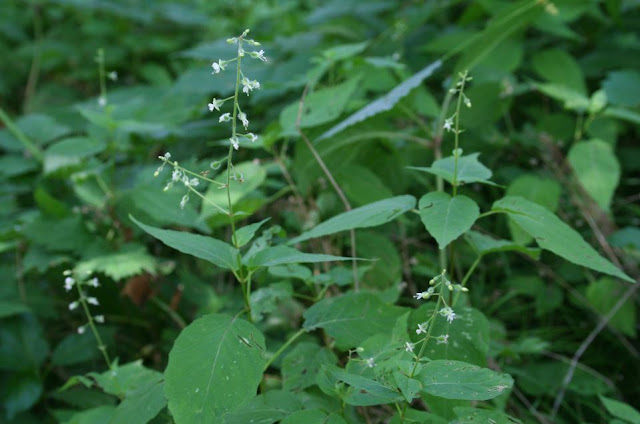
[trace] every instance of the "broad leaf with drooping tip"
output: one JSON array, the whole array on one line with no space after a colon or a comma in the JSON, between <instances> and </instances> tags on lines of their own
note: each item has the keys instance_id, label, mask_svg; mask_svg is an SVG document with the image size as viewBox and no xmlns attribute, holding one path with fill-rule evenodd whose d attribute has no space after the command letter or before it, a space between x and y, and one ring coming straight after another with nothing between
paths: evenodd
<instances>
[{"instance_id":1,"label":"broad leaf with drooping tip","mask_svg":"<svg viewBox=\"0 0 640 424\"><path fill-rule=\"evenodd\" d=\"M438 243L439 249L443 249L450 243L464 233L469 230L479 216L479 209L476 203L471 199L463 195L458 195L452 198L449 194L442 192L432 192L425 195L420 199L419 206L420 217L428 232L435 238Z\"/></svg>"},{"instance_id":2,"label":"broad leaf with drooping tip","mask_svg":"<svg viewBox=\"0 0 640 424\"><path fill-rule=\"evenodd\" d=\"M452 156L437 160L433 163L431 167L409 167L409 169L430 173L441 177L453 185L454 174L456 174L456 186L464 184L477 183L475 182L496 185L492 182L488 180L493 176L491 170L481 163L478 159L479 153L473 153L469 155L459 157L457 163L457 170L456 167L455 158Z\"/></svg>"}]
</instances>

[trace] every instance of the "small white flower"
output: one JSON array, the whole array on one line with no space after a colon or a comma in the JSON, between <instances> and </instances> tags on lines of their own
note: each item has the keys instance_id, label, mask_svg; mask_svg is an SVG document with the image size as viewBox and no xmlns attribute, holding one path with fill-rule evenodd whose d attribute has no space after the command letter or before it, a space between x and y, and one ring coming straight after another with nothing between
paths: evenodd
<instances>
[{"instance_id":1,"label":"small white flower","mask_svg":"<svg viewBox=\"0 0 640 424\"><path fill-rule=\"evenodd\" d=\"M423 299L427 299L429 295L429 293L425 291L426 292L417 292L414 296L414 298L419 300Z\"/></svg>"},{"instance_id":2,"label":"small white flower","mask_svg":"<svg viewBox=\"0 0 640 424\"><path fill-rule=\"evenodd\" d=\"M371 357L367 359L366 358L365 362L368 367L371 368L375 367L376 365L373 357Z\"/></svg>"},{"instance_id":3,"label":"small white flower","mask_svg":"<svg viewBox=\"0 0 640 424\"><path fill-rule=\"evenodd\" d=\"M97 277L95 277L88 281L88 284L93 287L99 287L99 281Z\"/></svg>"},{"instance_id":4,"label":"small white flower","mask_svg":"<svg viewBox=\"0 0 640 424\"><path fill-rule=\"evenodd\" d=\"M264 50L261 50L256 52L257 51L250 52L250 56L253 58L255 58L265 62L267 61L267 59L264 55Z\"/></svg>"},{"instance_id":5,"label":"small white flower","mask_svg":"<svg viewBox=\"0 0 640 424\"><path fill-rule=\"evenodd\" d=\"M189 196L190 195L186 194L182 197L180 204L180 208L183 209L186 205L186 204L189 200Z\"/></svg>"},{"instance_id":6,"label":"small white flower","mask_svg":"<svg viewBox=\"0 0 640 424\"><path fill-rule=\"evenodd\" d=\"M180 170L176 168L172 173L172 181L175 182L181 179L182 174Z\"/></svg>"},{"instance_id":7,"label":"small white flower","mask_svg":"<svg viewBox=\"0 0 640 424\"><path fill-rule=\"evenodd\" d=\"M107 104L107 100L105 96L100 96L98 99L98 105L101 107L105 107Z\"/></svg>"},{"instance_id":8,"label":"small white flower","mask_svg":"<svg viewBox=\"0 0 640 424\"><path fill-rule=\"evenodd\" d=\"M171 158L171 154L168 152L167 152L160 158L163 158L167 160L169 160Z\"/></svg>"},{"instance_id":9,"label":"small white flower","mask_svg":"<svg viewBox=\"0 0 640 424\"><path fill-rule=\"evenodd\" d=\"M427 323L420 323L422 324L418 324L418 328L416 330L416 334L427 333Z\"/></svg>"},{"instance_id":10,"label":"small white flower","mask_svg":"<svg viewBox=\"0 0 640 424\"><path fill-rule=\"evenodd\" d=\"M68 306L69 310L72 311L76 309L77 309L78 305L79 305L78 301L72 301Z\"/></svg>"},{"instance_id":11,"label":"small white flower","mask_svg":"<svg viewBox=\"0 0 640 424\"><path fill-rule=\"evenodd\" d=\"M96 306L99 305L97 298L93 297L87 297L86 299L89 304L96 305Z\"/></svg>"},{"instance_id":12,"label":"small white flower","mask_svg":"<svg viewBox=\"0 0 640 424\"><path fill-rule=\"evenodd\" d=\"M244 125L245 130L247 129L249 122L245 113L244 112L240 112L239 115L239 119L241 120L243 127Z\"/></svg>"},{"instance_id":13,"label":"small white flower","mask_svg":"<svg viewBox=\"0 0 640 424\"><path fill-rule=\"evenodd\" d=\"M213 98L212 102L208 104L208 107L211 112L212 112L215 110L220 111L220 106L222 106L224 102L219 100L215 98Z\"/></svg>"},{"instance_id":14,"label":"small white flower","mask_svg":"<svg viewBox=\"0 0 640 424\"><path fill-rule=\"evenodd\" d=\"M444 123L443 128L448 131L452 131L453 129L453 118L447 118Z\"/></svg>"},{"instance_id":15,"label":"small white flower","mask_svg":"<svg viewBox=\"0 0 640 424\"><path fill-rule=\"evenodd\" d=\"M104 320L104 315L96 315L94 318L94 320L98 323L104 323L105 319Z\"/></svg>"},{"instance_id":16,"label":"small white flower","mask_svg":"<svg viewBox=\"0 0 640 424\"><path fill-rule=\"evenodd\" d=\"M247 136L251 142L254 142L258 140L258 136L256 136L256 135L252 133L248 133Z\"/></svg>"},{"instance_id":17,"label":"small white flower","mask_svg":"<svg viewBox=\"0 0 640 424\"><path fill-rule=\"evenodd\" d=\"M65 278L64 287L66 291L70 291L75 283L75 280L71 277L67 277Z\"/></svg>"},{"instance_id":18,"label":"small white flower","mask_svg":"<svg viewBox=\"0 0 640 424\"><path fill-rule=\"evenodd\" d=\"M448 344L448 340L449 336L447 333L446 335L442 335L437 337L436 340L437 340L437 344Z\"/></svg>"},{"instance_id":19,"label":"small white flower","mask_svg":"<svg viewBox=\"0 0 640 424\"><path fill-rule=\"evenodd\" d=\"M405 351L409 352L413 352L414 348L414 344L409 342L406 342L405 345Z\"/></svg>"},{"instance_id":20,"label":"small white flower","mask_svg":"<svg viewBox=\"0 0 640 424\"><path fill-rule=\"evenodd\" d=\"M465 104L469 109L472 105L470 99L465 96L464 101Z\"/></svg>"},{"instance_id":21,"label":"small white flower","mask_svg":"<svg viewBox=\"0 0 640 424\"><path fill-rule=\"evenodd\" d=\"M86 329L85 326L81 326L77 328L77 333L81 335L84 334Z\"/></svg>"},{"instance_id":22,"label":"small white flower","mask_svg":"<svg viewBox=\"0 0 640 424\"><path fill-rule=\"evenodd\" d=\"M239 149L239 143L236 137L233 137L229 139L234 149L237 150Z\"/></svg>"},{"instance_id":23,"label":"small white flower","mask_svg":"<svg viewBox=\"0 0 640 424\"><path fill-rule=\"evenodd\" d=\"M439 312L440 315L446 318L446 320L450 323L452 323L456 316L456 315L452 308L447 306L447 307L442 308Z\"/></svg>"},{"instance_id":24,"label":"small white flower","mask_svg":"<svg viewBox=\"0 0 640 424\"><path fill-rule=\"evenodd\" d=\"M245 52L243 48L241 47L239 47L238 51L238 55L239 57L243 57L245 56Z\"/></svg>"},{"instance_id":25,"label":"small white flower","mask_svg":"<svg viewBox=\"0 0 640 424\"><path fill-rule=\"evenodd\" d=\"M198 186L199 184L199 180L195 177L189 180L189 186L194 187Z\"/></svg>"},{"instance_id":26,"label":"small white flower","mask_svg":"<svg viewBox=\"0 0 640 424\"><path fill-rule=\"evenodd\" d=\"M249 96L249 92L255 89L260 89L260 83L256 80L250 80L245 77L242 80L243 87L242 91Z\"/></svg>"},{"instance_id":27,"label":"small white flower","mask_svg":"<svg viewBox=\"0 0 640 424\"><path fill-rule=\"evenodd\" d=\"M230 113L223 113L219 118L219 122L227 122L232 120Z\"/></svg>"},{"instance_id":28,"label":"small white flower","mask_svg":"<svg viewBox=\"0 0 640 424\"><path fill-rule=\"evenodd\" d=\"M116 71L112 71L108 73L107 76L110 80L115 81L118 79L118 75Z\"/></svg>"},{"instance_id":29,"label":"small white flower","mask_svg":"<svg viewBox=\"0 0 640 424\"><path fill-rule=\"evenodd\" d=\"M230 44L234 44L237 43L238 39L235 37L231 38L230 38L225 41Z\"/></svg>"},{"instance_id":30,"label":"small white flower","mask_svg":"<svg viewBox=\"0 0 640 424\"><path fill-rule=\"evenodd\" d=\"M258 42L252 39L245 39L245 41L250 45L255 46L259 46L262 45Z\"/></svg>"},{"instance_id":31,"label":"small white flower","mask_svg":"<svg viewBox=\"0 0 640 424\"><path fill-rule=\"evenodd\" d=\"M213 70L212 74L217 74L225 70L226 66L226 61L221 61L223 60L219 59L218 62L213 62L211 66L212 66Z\"/></svg>"}]
</instances>

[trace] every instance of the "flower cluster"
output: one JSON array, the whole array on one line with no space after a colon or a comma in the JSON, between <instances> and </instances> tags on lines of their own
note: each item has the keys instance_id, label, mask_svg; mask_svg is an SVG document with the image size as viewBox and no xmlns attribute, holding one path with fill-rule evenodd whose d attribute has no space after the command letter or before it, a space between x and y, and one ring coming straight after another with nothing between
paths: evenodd
<instances>
[{"instance_id":1,"label":"flower cluster","mask_svg":"<svg viewBox=\"0 0 640 424\"><path fill-rule=\"evenodd\" d=\"M451 93L459 95L459 102L463 102L466 107L471 108L472 104L470 99L464 94L464 88L466 83L472 80L472 77L468 76L467 71L459 73L460 78L457 82L455 88L450 89ZM457 123L454 124L454 120L457 116L459 112L455 112L453 115L445 119L443 126L444 129L449 132L459 133L463 131L457 128Z\"/></svg>"},{"instance_id":2,"label":"flower cluster","mask_svg":"<svg viewBox=\"0 0 640 424\"><path fill-rule=\"evenodd\" d=\"M227 60L218 59L211 64L213 70L212 74L218 74L226 70L227 65L235 61L236 65L237 79L241 82L242 92L249 96L253 90L257 90L261 88L260 81L249 79L243 72L241 66L242 58L248 53L250 57L265 62L267 61L264 50L250 51L244 51L244 45L245 43L251 46L258 46L261 44L253 39L245 38L250 30L245 30L241 36L231 38L226 41L230 44L237 44L238 48L236 58ZM222 113L218 118L220 123L227 122L232 122L232 135L229 139L230 144L234 150L239 150L241 140L247 140L253 143L259 138L256 135L250 132L243 134L236 133L236 123L239 119L246 132L249 125L249 121L246 114L242 111L238 102L238 86L234 95L224 99L213 98L211 102L208 106L210 112L216 111L220 112L220 107L222 107L226 101L233 99L233 111Z\"/></svg>"},{"instance_id":3,"label":"flower cluster","mask_svg":"<svg viewBox=\"0 0 640 424\"><path fill-rule=\"evenodd\" d=\"M98 278L96 277L91 278L91 272L88 272L82 276L74 275L73 271L67 270L62 274L65 276L64 283L64 287L67 292L71 291L76 286L79 298L69 303L68 308L71 312L81 306L87 315L88 323L77 328L77 333L82 334L86 331L87 327L94 323L104 323L104 315L96 315L94 316L89 313L89 305L99 306L99 302L97 298L92 296L88 296L86 292L86 288L91 287L98 288L100 285Z\"/></svg>"}]
</instances>

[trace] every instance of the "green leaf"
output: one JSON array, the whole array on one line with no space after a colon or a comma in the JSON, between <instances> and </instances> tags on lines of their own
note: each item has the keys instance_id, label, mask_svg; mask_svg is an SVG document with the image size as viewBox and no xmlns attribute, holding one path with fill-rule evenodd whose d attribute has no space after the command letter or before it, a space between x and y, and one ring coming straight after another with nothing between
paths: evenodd
<instances>
[{"instance_id":1,"label":"green leaf","mask_svg":"<svg viewBox=\"0 0 640 424\"><path fill-rule=\"evenodd\" d=\"M606 315L624 294L626 288L625 285L608 277L603 277L596 281L591 282L587 288L586 292L586 296L592 307L602 315ZM610 320L608 324L630 337L636 338L636 308L632 299L628 299Z\"/></svg>"},{"instance_id":2,"label":"green leaf","mask_svg":"<svg viewBox=\"0 0 640 424\"><path fill-rule=\"evenodd\" d=\"M479 215L479 209L476 203L471 199L463 195L458 195L452 198L449 194L442 192L432 192L423 196L419 202L419 211L421 219L427 230L438 242L439 249L443 249L451 242L470 229Z\"/></svg>"},{"instance_id":3,"label":"green leaf","mask_svg":"<svg viewBox=\"0 0 640 424\"><path fill-rule=\"evenodd\" d=\"M324 299L305 311L303 328L309 331L319 328L324 329L329 335L335 339L336 346L341 349L346 349L356 346L369 337L378 333L391 334L397 318L405 312L403 308L392 306L384 303L374 293L360 292L344 294L338 297Z\"/></svg>"},{"instance_id":4,"label":"green leaf","mask_svg":"<svg viewBox=\"0 0 640 424\"><path fill-rule=\"evenodd\" d=\"M320 409L305 409L307 410L298 411L288 416L279 423L282 424L348 424L341 416L336 413L330 415L326 412Z\"/></svg>"},{"instance_id":5,"label":"green leaf","mask_svg":"<svg viewBox=\"0 0 640 424\"><path fill-rule=\"evenodd\" d=\"M487 235L470 230L465 233L465 239L476 251L480 256L492 253L515 251L523 253L537 260L540 255L540 249L527 247L509 240L495 239Z\"/></svg>"},{"instance_id":6,"label":"green leaf","mask_svg":"<svg viewBox=\"0 0 640 424\"><path fill-rule=\"evenodd\" d=\"M41 327L33 314L24 314L3 320L0 329L0 370L16 371L31 370L38 370L48 355L49 351L49 346Z\"/></svg>"},{"instance_id":7,"label":"green leaf","mask_svg":"<svg viewBox=\"0 0 640 424\"><path fill-rule=\"evenodd\" d=\"M72 418L64 424L110 424L111 418L115 411L116 407L112 406L100 406L95 408L90 409L74 414Z\"/></svg>"},{"instance_id":8,"label":"green leaf","mask_svg":"<svg viewBox=\"0 0 640 424\"><path fill-rule=\"evenodd\" d=\"M238 248L242 247L252 240L259 228L271 218L267 218L262 221L245 226L236 230L236 244Z\"/></svg>"},{"instance_id":9,"label":"green leaf","mask_svg":"<svg viewBox=\"0 0 640 424\"><path fill-rule=\"evenodd\" d=\"M522 421L519 420L504 413L499 411L468 407L454 407L454 411L457 417L456 419L450 422L450 424L476 424L480 423L503 424L522 424Z\"/></svg>"},{"instance_id":10,"label":"green leaf","mask_svg":"<svg viewBox=\"0 0 640 424\"><path fill-rule=\"evenodd\" d=\"M419 376L424 386L423 391L432 395L448 399L471 400L489 400L502 394L513 386L513 379L507 374L500 374L487 368L483 368L460 361L436 360L425 364Z\"/></svg>"},{"instance_id":11,"label":"green leaf","mask_svg":"<svg viewBox=\"0 0 640 424\"><path fill-rule=\"evenodd\" d=\"M640 73L636 70L622 70L620 71L614 71L609 73L602 86L606 93L608 99L610 103L621 106L632 107L640 106L640 100L637 95L640 90Z\"/></svg>"},{"instance_id":12,"label":"green leaf","mask_svg":"<svg viewBox=\"0 0 640 424\"><path fill-rule=\"evenodd\" d=\"M620 165L611 147L611 145L600 140L589 140L591 141L581 142L574 144L568 154L568 160L572 167L580 183L589 194L603 210L608 211L615 191L619 183L621 172Z\"/></svg>"},{"instance_id":13,"label":"green leaf","mask_svg":"<svg viewBox=\"0 0 640 424\"><path fill-rule=\"evenodd\" d=\"M96 347L96 343L95 336L89 332L82 334L72 333L66 337L57 345L52 354L51 361L51 365L56 366L65 366L72 365L88 361L98 356L100 352Z\"/></svg>"},{"instance_id":14,"label":"green leaf","mask_svg":"<svg viewBox=\"0 0 640 424\"><path fill-rule=\"evenodd\" d=\"M338 360L337 356L330 350L325 347L321 347L314 343L305 342L297 345L284 357L282 365L283 388L288 391L297 392L314 385L316 378L321 367L325 365L335 365Z\"/></svg>"},{"instance_id":15,"label":"green leaf","mask_svg":"<svg viewBox=\"0 0 640 424\"><path fill-rule=\"evenodd\" d=\"M578 111L582 112L588 109L590 105L590 99L585 95L565 86L552 83L534 83L535 87L543 93L556 100L563 102L566 109Z\"/></svg>"},{"instance_id":16,"label":"green leaf","mask_svg":"<svg viewBox=\"0 0 640 424\"><path fill-rule=\"evenodd\" d=\"M183 330L176 340L170 354L165 376L165 394L169 403L169 409L177 423L200 423L211 422L255 395L263 374L263 368L266 362L263 355L265 347L263 334L250 323L236 317L218 314L211 314L198 319Z\"/></svg>"},{"instance_id":17,"label":"green leaf","mask_svg":"<svg viewBox=\"0 0 640 424\"><path fill-rule=\"evenodd\" d=\"M237 250L230 245L219 240L209 237L179 231L165 230L146 225L140 222L130 215L130 218L142 229L149 234L158 239L168 246L180 251L210 262L219 267L234 270L238 270L239 260L239 254Z\"/></svg>"},{"instance_id":18,"label":"green leaf","mask_svg":"<svg viewBox=\"0 0 640 424\"><path fill-rule=\"evenodd\" d=\"M18 413L28 410L37 403L43 391L43 385L39 378L34 373L13 373L8 376L3 378L3 408L10 421Z\"/></svg>"},{"instance_id":19,"label":"green leaf","mask_svg":"<svg viewBox=\"0 0 640 424\"><path fill-rule=\"evenodd\" d=\"M96 256L78 263L74 270L79 273L85 273L90 271L103 273L115 281L119 281L129 277L137 275L144 272L152 273L156 273L157 264L155 258L148 254L144 246L133 243L129 243L122 246L119 251Z\"/></svg>"},{"instance_id":20,"label":"green leaf","mask_svg":"<svg viewBox=\"0 0 640 424\"><path fill-rule=\"evenodd\" d=\"M16 301L0 300L0 318L11 317L9 316L17 315L28 312L30 312L30 308L26 305L22 303Z\"/></svg>"},{"instance_id":21,"label":"green leaf","mask_svg":"<svg viewBox=\"0 0 640 424\"><path fill-rule=\"evenodd\" d=\"M104 392L114 395L120 398L125 398L133 395L155 383L159 383L163 378L163 374L157 371L147 368L142 365L142 360L138 360L124 365L113 364L111 369L99 374L97 373L90 373L89 375Z\"/></svg>"},{"instance_id":22,"label":"green leaf","mask_svg":"<svg viewBox=\"0 0 640 424\"><path fill-rule=\"evenodd\" d=\"M506 212L523 230L533 236L539 246L556 254L573 263L623 279L630 282L635 281L600 255L574 230L562 221L554 214L544 207L520 197L506 197L493 203L493 210Z\"/></svg>"},{"instance_id":23,"label":"green leaf","mask_svg":"<svg viewBox=\"0 0 640 424\"><path fill-rule=\"evenodd\" d=\"M222 424L245 424L249 423L262 424L271 424L284 418L301 409L303 406L299 399L292 393L280 390L270 390L243 403L229 412L222 416Z\"/></svg>"},{"instance_id":24,"label":"green leaf","mask_svg":"<svg viewBox=\"0 0 640 424\"><path fill-rule=\"evenodd\" d=\"M384 96L370 103L338 124L328 130L319 137L318 140L329 138L347 128L382 112L390 110L403 98L422 83L422 82L431 75L442 65L442 61L438 60L433 62L397 86Z\"/></svg>"},{"instance_id":25,"label":"green leaf","mask_svg":"<svg viewBox=\"0 0 640 424\"><path fill-rule=\"evenodd\" d=\"M640 412L631 406L625 403L609 398L600 395L600 399L607 410L611 414L615 417L619 418L629 423L634 424L640 424Z\"/></svg>"},{"instance_id":26,"label":"green leaf","mask_svg":"<svg viewBox=\"0 0 640 424\"><path fill-rule=\"evenodd\" d=\"M344 110L348 101L357 88L360 78L356 77L336 86L319 90L311 93L306 97L301 117L300 128L309 128L330 122L338 118ZM299 103L300 102L296 101L285 108L280 115L280 124L282 128L282 135L297 135L296 123L298 115Z\"/></svg>"},{"instance_id":27,"label":"green leaf","mask_svg":"<svg viewBox=\"0 0 640 424\"><path fill-rule=\"evenodd\" d=\"M288 244L294 244L307 240L343 231L358 228L364 228L378 226L391 221L400 215L415 207L416 200L413 196L407 195L402 195L372 203L335 216L326 221L322 222L311 230L306 232L301 235L290 240Z\"/></svg>"},{"instance_id":28,"label":"green leaf","mask_svg":"<svg viewBox=\"0 0 640 424\"><path fill-rule=\"evenodd\" d=\"M635 124L640 125L640 113L629 109L619 107L613 108L615 107L609 107L604 111L603 115L607 117L611 117L613 118L625 120Z\"/></svg>"},{"instance_id":29,"label":"green leaf","mask_svg":"<svg viewBox=\"0 0 640 424\"><path fill-rule=\"evenodd\" d=\"M476 182L494 185L496 185L488 180L492 177L492 172L478 160L479 153L473 153L469 155L458 157L457 180L457 185L467 184ZM452 156L434 161L431 167L407 167L410 169L430 173L441 177L453 185L453 179L455 168L455 158Z\"/></svg>"},{"instance_id":30,"label":"green leaf","mask_svg":"<svg viewBox=\"0 0 640 424\"><path fill-rule=\"evenodd\" d=\"M154 418L161 410L165 408L167 401L164 396L162 382L154 382L154 383L144 386L136 392L126 397L117 407L110 421L110 424L133 423L145 424Z\"/></svg>"},{"instance_id":31,"label":"green leaf","mask_svg":"<svg viewBox=\"0 0 640 424\"><path fill-rule=\"evenodd\" d=\"M302 263L311 263L352 260L348 257L320 254L314 254L304 253L288 246L280 245L266 248L244 258L242 263L253 269L261 267L267 267L279 265Z\"/></svg>"},{"instance_id":32,"label":"green leaf","mask_svg":"<svg viewBox=\"0 0 640 424\"><path fill-rule=\"evenodd\" d=\"M53 173L59 169L78 165L86 158L102 152L106 148L106 144L102 141L86 137L74 137L58 141L47 148L44 153L44 173L47 174Z\"/></svg>"},{"instance_id":33,"label":"green leaf","mask_svg":"<svg viewBox=\"0 0 640 424\"><path fill-rule=\"evenodd\" d=\"M584 77L580 66L573 57L569 55L566 51L558 49L551 49L538 52L532 57L532 66L536 73L549 82L563 86L583 95L587 93Z\"/></svg>"},{"instance_id":34,"label":"green leaf","mask_svg":"<svg viewBox=\"0 0 640 424\"><path fill-rule=\"evenodd\" d=\"M242 176L242 182L237 179L231 179L229 186L231 200L231 204L235 206L244 198L263 184L266 178L266 170L264 166L258 165L252 162L243 162L233 166L232 170L238 177ZM204 194L207 201L202 201L201 218L208 218L212 216L222 214L221 211L208 203L208 201L227 210L228 206L227 190L221 188L215 184L209 184L207 190ZM227 180L227 172L225 170L214 179L217 181L226 184ZM240 211L233 209L236 213Z\"/></svg>"},{"instance_id":35,"label":"green leaf","mask_svg":"<svg viewBox=\"0 0 640 424\"><path fill-rule=\"evenodd\" d=\"M336 367L327 368L334 378L345 383L351 387L343 397L344 402L351 405L360 406L366 406L384 404L396 402L402 400L402 395L396 391L385 386L374 380L344 371Z\"/></svg>"}]
</instances>

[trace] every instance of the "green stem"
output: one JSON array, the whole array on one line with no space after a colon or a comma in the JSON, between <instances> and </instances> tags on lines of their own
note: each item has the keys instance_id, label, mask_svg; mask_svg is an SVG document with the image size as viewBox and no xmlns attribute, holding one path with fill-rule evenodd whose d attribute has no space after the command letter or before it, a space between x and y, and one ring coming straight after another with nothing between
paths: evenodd
<instances>
[{"instance_id":1,"label":"green stem","mask_svg":"<svg viewBox=\"0 0 640 424\"><path fill-rule=\"evenodd\" d=\"M175 311L168 305L163 301L156 296L149 297L150 299L155 305L168 314L171 319L182 329L186 327L187 325L186 321Z\"/></svg>"},{"instance_id":2,"label":"green stem","mask_svg":"<svg viewBox=\"0 0 640 424\"><path fill-rule=\"evenodd\" d=\"M93 317L86 301L86 299L81 287L85 283L83 283L78 279L76 279L76 286L79 296L79 301L88 320L88 324L97 341L98 348L101 352L109 369L111 369L112 365L108 354L106 350L106 346L103 341L95 325Z\"/></svg>"},{"instance_id":3,"label":"green stem","mask_svg":"<svg viewBox=\"0 0 640 424\"><path fill-rule=\"evenodd\" d=\"M454 157L454 171L452 185L453 185L452 192L454 198L456 196L458 183L457 184L458 162L459 154L458 150L459 144L459 135L460 131L459 126L459 121L461 105L464 94L463 94L468 72L464 71L461 75L460 84L458 91L458 97L456 106L455 119L454 144L454 149L453 153Z\"/></svg>"},{"instance_id":4,"label":"green stem","mask_svg":"<svg viewBox=\"0 0 640 424\"><path fill-rule=\"evenodd\" d=\"M43 162L43 154L39 147L20 130L2 108L0 106L0 121L2 121L11 134L22 143L26 150L30 152L35 159L39 162Z\"/></svg>"},{"instance_id":5,"label":"green stem","mask_svg":"<svg viewBox=\"0 0 640 424\"><path fill-rule=\"evenodd\" d=\"M269 367L278 357L280 355L299 337L307 331L305 329L301 329L297 332L278 349L271 357L266 363L263 369L264 373Z\"/></svg>"},{"instance_id":6,"label":"green stem","mask_svg":"<svg viewBox=\"0 0 640 424\"><path fill-rule=\"evenodd\" d=\"M465 287L468 280L474 271L477 266L480 262L482 255L479 255L475 260L472 265L468 270L462 280L461 285L463 287ZM461 292L460 291L456 292L456 293L451 306L453 307L456 304Z\"/></svg>"}]
</instances>

